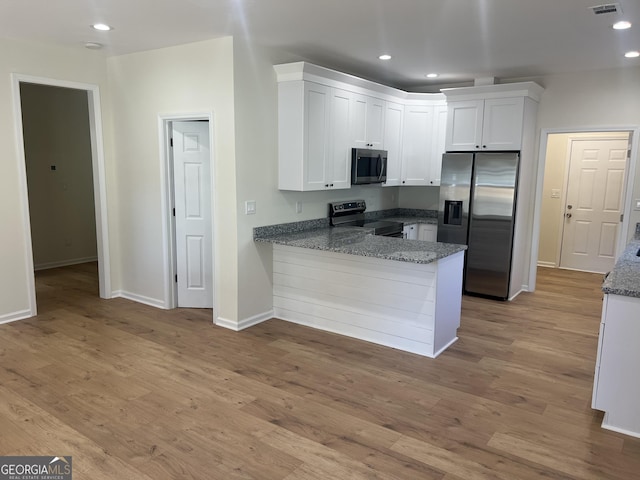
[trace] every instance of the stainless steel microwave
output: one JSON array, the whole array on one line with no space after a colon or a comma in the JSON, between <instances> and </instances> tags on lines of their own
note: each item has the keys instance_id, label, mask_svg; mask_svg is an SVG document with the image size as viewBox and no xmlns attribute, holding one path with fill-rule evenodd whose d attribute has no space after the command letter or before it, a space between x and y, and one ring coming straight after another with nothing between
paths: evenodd
<instances>
[{"instance_id":1,"label":"stainless steel microwave","mask_svg":"<svg viewBox=\"0 0 640 480\"><path fill-rule=\"evenodd\" d=\"M387 151L381 150L352 148L351 177L351 184L357 185L360 184L367 184L382 183L386 181L387 175Z\"/></svg>"}]
</instances>

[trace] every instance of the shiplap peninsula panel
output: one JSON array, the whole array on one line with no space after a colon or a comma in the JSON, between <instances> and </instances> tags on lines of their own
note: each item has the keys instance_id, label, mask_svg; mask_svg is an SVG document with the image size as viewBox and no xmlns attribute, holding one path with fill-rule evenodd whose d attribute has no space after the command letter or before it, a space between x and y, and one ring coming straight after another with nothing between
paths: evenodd
<instances>
[{"instance_id":1,"label":"shiplap peninsula panel","mask_svg":"<svg viewBox=\"0 0 640 480\"><path fill-rule=\"evenodd\" d=\"M274 245L273 267L274 273L274 311L276 317L296 323L431 357L435 357L455 341L460 318L463 252L426 264L404 262L278 245Z\"/></svg>"}]
</instances>

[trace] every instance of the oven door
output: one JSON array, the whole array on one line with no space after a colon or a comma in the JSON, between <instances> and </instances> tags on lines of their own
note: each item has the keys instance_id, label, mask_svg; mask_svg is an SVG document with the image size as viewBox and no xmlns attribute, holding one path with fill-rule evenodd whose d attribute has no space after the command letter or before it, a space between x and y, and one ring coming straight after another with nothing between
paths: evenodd
<instances>
[{"instance_id":1,"label":"oven door","mask_svg":"<svg viewBox=\"0 0 640 480\"><path fill-rule=\"evenodd\" d=\"M382 234L376 234L382 236L400 238L404 238L403 236L403 232L401 231L399 232L388 233Z\"/></svg>"}]
</instances>

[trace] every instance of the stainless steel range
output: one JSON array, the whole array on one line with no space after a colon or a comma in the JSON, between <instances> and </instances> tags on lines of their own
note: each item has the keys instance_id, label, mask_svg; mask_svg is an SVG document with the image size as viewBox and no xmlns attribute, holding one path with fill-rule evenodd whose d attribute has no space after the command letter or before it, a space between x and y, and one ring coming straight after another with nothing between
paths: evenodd
<instances>
[{"instance_id":1,"label":"stainless steel range","mask_svg":"<svg viewBox=\"0 0 640 480\"><path fill-rule=\"evenodd\" d=\"M403 222L384 220L366 221L364 213L366 209L366 202L362 200L347 201L335 202L329 204L329 217L331 226L340 226L363 227L373 229L374 235L377 235L402 238Z\"/></svg>"}]
</instances>

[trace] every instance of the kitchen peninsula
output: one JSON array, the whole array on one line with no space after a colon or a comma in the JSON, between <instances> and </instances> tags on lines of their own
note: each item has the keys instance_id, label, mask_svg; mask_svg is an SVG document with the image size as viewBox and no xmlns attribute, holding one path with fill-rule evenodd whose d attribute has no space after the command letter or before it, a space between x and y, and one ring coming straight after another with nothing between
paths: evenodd
<instances>
[{"instance_id":1,"label":"kitchen peninsula","mask_svg":"<svg viewBox=\"0 0 640 480\"><path fill-rule=\"evenodd\" d=\"M370 229L359 227L330 227L327 219L254 228L254 241L273 243L273 294L274 316L281 319L434 358L456 341L460 318L464 253L466 246L378 236L373 235Z\"/></svg>"},{"instance_id":2,"label":"kitchen peninsula","mask_svg":"<svg viewBox=\"0 0 640 480\"><path fill-rule=\"evenodd\" d=\"M604 300L594 380L592 408L606 412L601 427L640 438L640 410L638 406L640 399L640 377L637 370L640 363L640 350L637 345L640 337L640 228L637 223L635 236L618 259L614 268L603 283Z\"/></svg>"}]
</instances>

